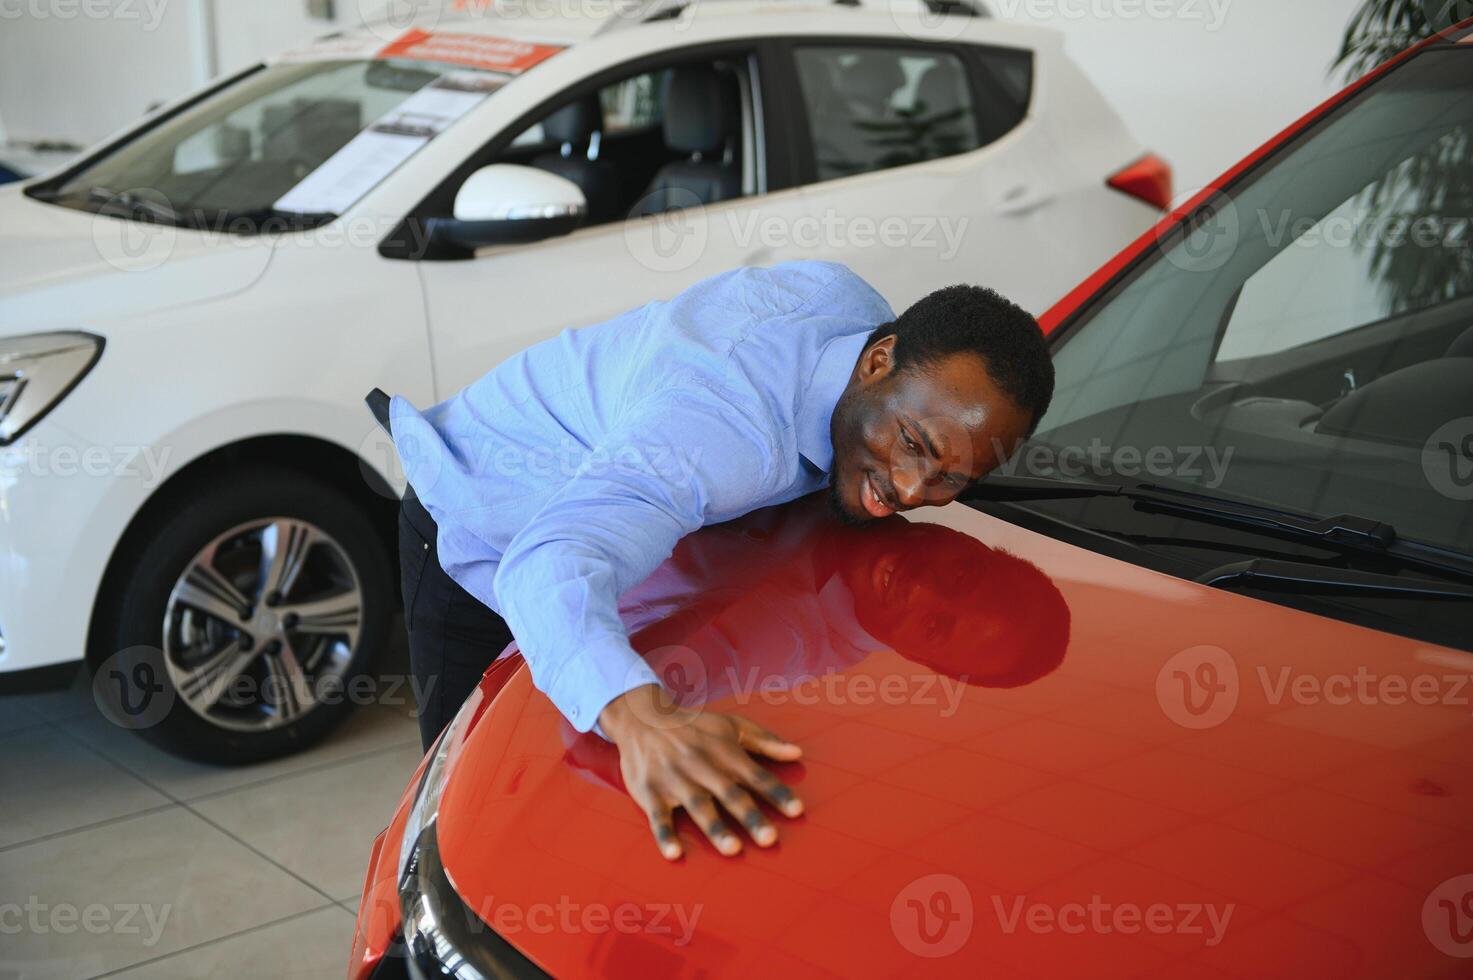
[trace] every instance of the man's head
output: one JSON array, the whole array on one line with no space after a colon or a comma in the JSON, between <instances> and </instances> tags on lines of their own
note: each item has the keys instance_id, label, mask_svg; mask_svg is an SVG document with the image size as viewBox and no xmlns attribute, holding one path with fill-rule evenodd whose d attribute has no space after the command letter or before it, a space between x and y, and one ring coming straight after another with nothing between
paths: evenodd
<instances>
[{"instance_id":1,"label":"man's head","mask_svg":"<svg viewBox=\"0 0 1473 980\"><path fill-rule=\"evenodd\" d=\"M947 504L971 483L995 467L1017 442L1030 435L1047 408L1053 392L1053 369L1041 330L1031 315L988 288L956 284L932 293L912 305L895 321L874 330L834 410L830 430L835 453L829 495L836 512L848 522L859 523L918 506Z\"/></svg>"}]
</instances>

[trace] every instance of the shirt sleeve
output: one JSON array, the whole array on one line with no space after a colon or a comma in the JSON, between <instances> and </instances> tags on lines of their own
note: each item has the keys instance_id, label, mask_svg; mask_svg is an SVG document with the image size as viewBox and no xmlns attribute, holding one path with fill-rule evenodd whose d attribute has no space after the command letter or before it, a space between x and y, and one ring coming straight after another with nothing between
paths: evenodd
<instances>
[{"instance_id":1,"label":"shirt sleeve","mask_svg":"<svg viewBox=\"0 0 1473 980\"><path fill-rule=\"evenodd\" d=\"M648 576L672 551L679 539L713 519L725 519L770 503L777 459L773 435L710 389L700 386L649 396L585 456L575 474L510 542L493 581L497 601L531 670L534 682L578 731L593 729L604 706L628 690L658 681L657 675L631 647L617 609L618 597Z\"/></svg>"}]
</instances>

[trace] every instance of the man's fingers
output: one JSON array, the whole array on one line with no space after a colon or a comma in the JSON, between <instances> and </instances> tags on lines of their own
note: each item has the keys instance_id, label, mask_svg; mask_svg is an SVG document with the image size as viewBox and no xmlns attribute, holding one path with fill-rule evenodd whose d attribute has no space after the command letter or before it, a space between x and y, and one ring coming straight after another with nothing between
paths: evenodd
<instances>
[{"instance_id":1,"label":"man's fingers","mask_svg":"<svg viewBox=\"0 0 1473 980\"><path fill-rule=\"evenodd\" d=\"M777 832L750 794L734 782L728 781L722 790L719 797L724 807L747 831L754 841L765 848L777 842Z\"/></svg>"},{"instance_id":2,"label":"man's fingers","mask_svg":"<svg viewBox=\"0 0 1473 980\"><path fill-rule=\"evenodd\" d=\"M683 854L674 826L671 810L662 801L648 808L649 826L662 855L668 860L678 860Z\"/></svg>"},{"instance_id":3,"label":"man's fingers","mask_svg":"<svg viewBox=\"0 0 1473 980\"><path fill-rule=\"evenodd\" d=\"M758 846L774 845L779 833L757 798L765 799L788 817L800 815L804 808L793 792L754 758L754 753L781 761L800 758L801 749L762 727L738 716L710 716L700 723L652 735L635 726L620 735L621 768L626 786L647 817L650 831L665 859L678 860L685 852L676 831L673 810L683 808L721 854L729 857L740 853L744 844L736 828L738 823Z\"/></svg>"},{"instance_id":4,"label":"man's fingers","mask_svg":"<svg viewBox=\"0 0 1473 980\"><path fill-rule=\"evenodd\" d=\"M683 851L674 827L673 816L670 805L651 785L645 784L630 792L636 803L645 811L652 835L663 856L669 860L678 860L682 855Z\"/></svg>"},{"instance_id":5,"label":"man's fingers","mask_svg":"<svg viewBox=\"0 0 1473 980\"><path fill-rule=\"evenodd\" d=\"M784 739L759 725L745 718L736 717L740 744L749 751L757 753L777 761L794 761L801 757L802 752L799 746Z\"/></svg>"},{"instance_id":6,"label":"man's fingers","mask_svg":"<svg viewBox=\"0 0 1473 980\"><path fill-rule=\"evenodd\" d=\"M723 855L732 856L740 852L742 847L739 837L721 815L712 796L704 791L697 790L688 794L682 803L691 818L706 834L713 844Z\"/></svg>"},{"instance_id":7,"label":"man's fingers","mask_svg":"<svg viewBox=\"0 0 1473 980\"><path fill-rule=\"evenodd\" d=\"M761 765L754 765L755 772L750 774L747 783L771 804L786 816L795 817L801 815L804 809L803 804L794 791Z\"/></svg>"},{"instance_id":8,"label":"man's fingers","mask_svg":"<svg viewBox=\"0 0 1473 980\"><path fill-rule=\"evenodd\" d=\"M702 784L743 827L757 844L766 847L776 843L777 831L745 786L755 786L755 781L764 770L747 753L736 746L728 743L714 751L713 757L701 760L689 770L689 774Z\"/></svg>"},{"instance_id":9,"label":"man's fingers","mask_svg":"<svg viewBox=\"0 0 1473 980\"><path fill-rule=\"evenodd\" d=\"M771 772L744 751L734 750L722 756L721 762L735 774L739 782L757 793L786 816L795 817L803 813L803 805L794 792Z\"/></svg>"}]
</instances>

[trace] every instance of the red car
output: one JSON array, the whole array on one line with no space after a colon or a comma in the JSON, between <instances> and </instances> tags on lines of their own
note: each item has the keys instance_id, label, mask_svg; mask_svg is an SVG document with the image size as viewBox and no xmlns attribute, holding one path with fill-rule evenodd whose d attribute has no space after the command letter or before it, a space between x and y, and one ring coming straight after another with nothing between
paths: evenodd
<instances>
[{"instance_id":1,"label":"red car","mask_svg":"<svg viewBox=\"0 0 1473 980\"><path fill-rule=\"evenodd\" d=\"M1473 232L1473 29L1465 22L1345 90L1175 212L1046 315L1059 379L1054 406L1031 442L960 502L850 529L810 498L695 533L622 606L634 643L683 702L746 715L802 745L803 761L773 766L808 804L805 817L779 821L780 844L723 858L688 824L684 859L663 861L622 784L613 746L567 727L514 653L498 661L417 772L390 826L373 844L349 976L890 976L1453 977L1473 974Z\"/></svg>"}]
</instances>

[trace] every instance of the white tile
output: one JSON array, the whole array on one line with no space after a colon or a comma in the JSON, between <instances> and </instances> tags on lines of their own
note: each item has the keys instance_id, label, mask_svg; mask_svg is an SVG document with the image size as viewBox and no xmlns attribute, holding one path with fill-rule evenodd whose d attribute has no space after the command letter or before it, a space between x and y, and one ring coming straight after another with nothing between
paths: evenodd
<instances>
[{"instance_id":1,"label":"white tile","mask_svg":"<svg viewBox=\"0 0 1473 980\"><path fill-rule=\"evenodd\" d=\"M168 804L170 799L50 725L26 727L7 734L0 760L0 848Z\"/></svg>"},{"instance_id":2,"label":"white tile","mask_svg":"<svg viewBox=\"0 0 1473 980\"><path fill-rule=\"evenodd\" d=\"M325 898L181 806L168 809L0 852L0 903L21 903L26 916L21 933L7 936L0 950L0 975L37 978L89 976L129 966L322 906Z\"/></svg>"},{"instance_id":3,"label":"white tile","mask_svg":"<svg viewBox=\"0 0 1473 980\"><path fill-rule=\"evenodd\" d=\"M340 976L346 971L351 952L355 917L335 905L208 944L183 951L116 974L118 978L160 980L197 980L201 978L266 977L288 980Z\"/></svg>"},{"instance_id":4,"label":"white tile","mask_svg":"<svg viewBox=\"0 0 1473 980\"><path fill-rule=\"evenodd\" d=\"M291 776L196 801L189 805L263 853L337 899L356 899L361 891L373 838L385 827L420 758L418 743L354 761Z\"/></svg>"},{"instance_id":5,"label":"white tile","mask_svg":"<svg viewBox=\"0 0 1473 980\"><path fill-rule=\"evenodd\" d=\"M119 729L99 713L69 724L68 730L86 743L176 799L187 801L209 794L229 790L386 749L413 746L417 752L420 738L410 704L393 706L379 705L357 708L341 726L316 745L296 754L249 766L226 767L195 762L169 754L131 732Z\"/></svg>"}]
</instances>

